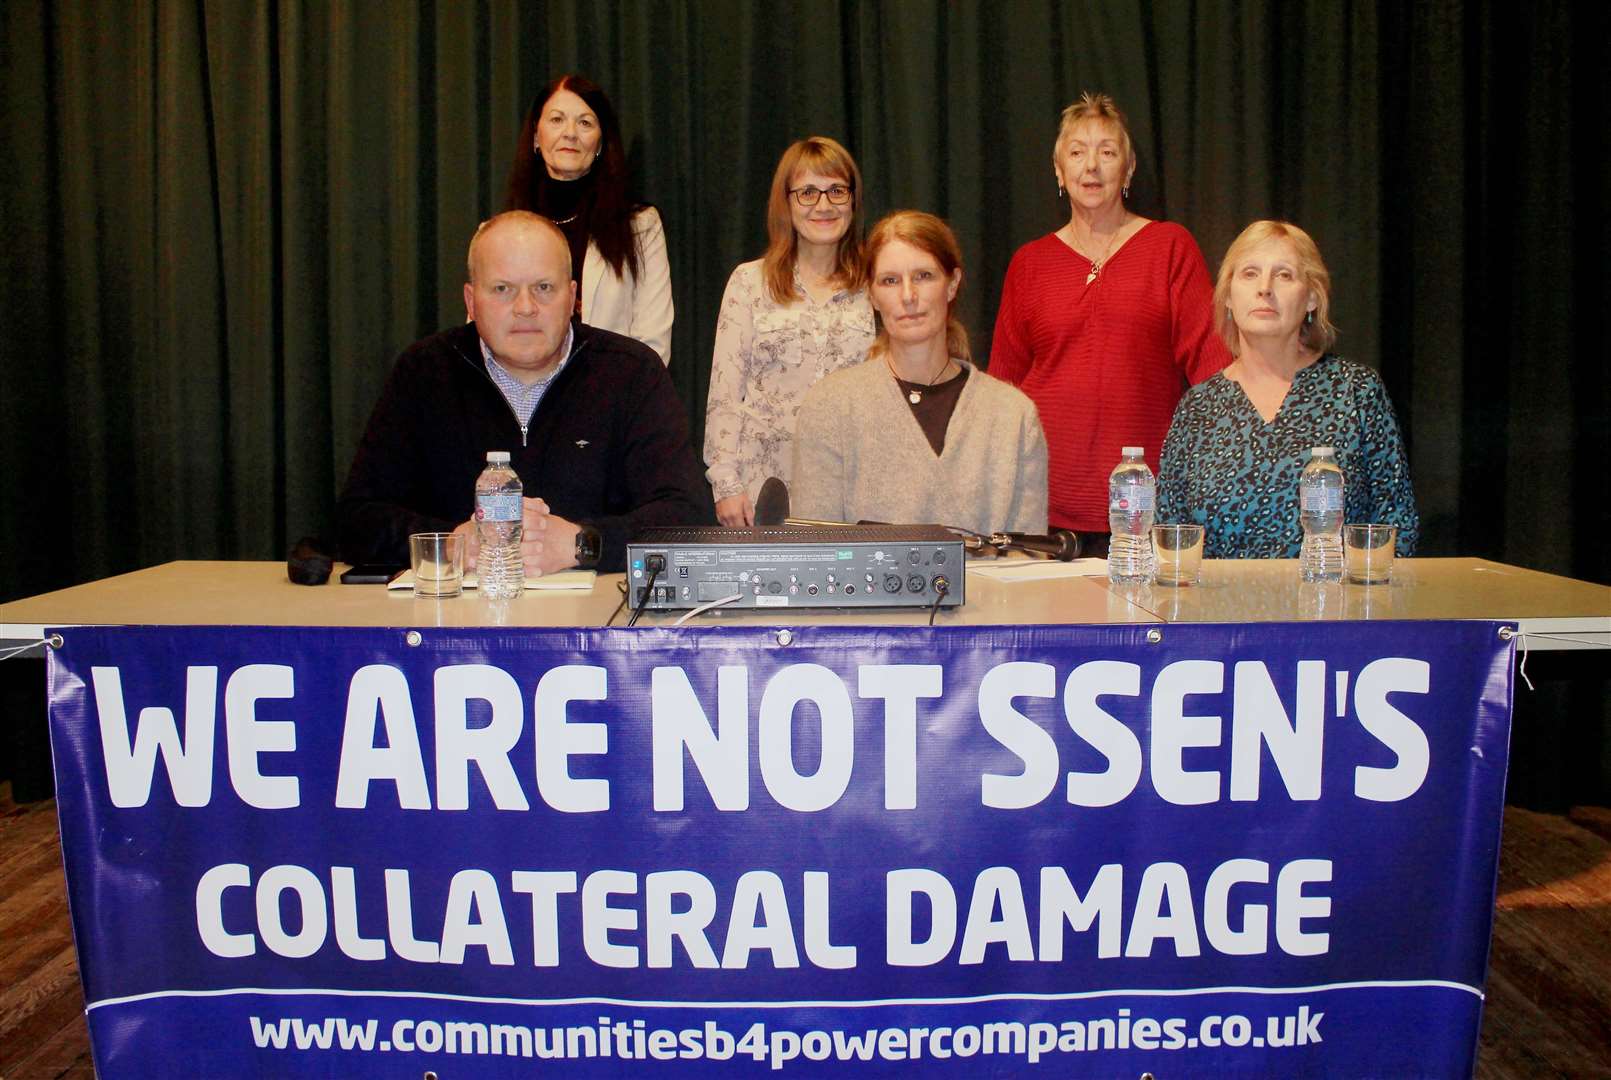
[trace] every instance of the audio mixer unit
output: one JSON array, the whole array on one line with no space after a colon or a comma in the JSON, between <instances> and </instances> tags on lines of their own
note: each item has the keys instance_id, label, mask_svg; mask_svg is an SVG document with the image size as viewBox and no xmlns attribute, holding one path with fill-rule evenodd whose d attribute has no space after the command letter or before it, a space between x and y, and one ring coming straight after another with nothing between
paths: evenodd
<instances>
[{"instance_id":1,"label":"audio mixer unit","mask_svg":"<svg viewBox=\"0 0 1611 1080\"><path fill-rule=\"evenodd\" d=\"M964 603L964 541L957 533L940 525L852 525L800 526L785 525L753 527L656 527L641 531L626 548L630 605L650 611L688 609L725 600L722 607L744 609L807 608L958 607Z\"/></svg>"}]
</instances>

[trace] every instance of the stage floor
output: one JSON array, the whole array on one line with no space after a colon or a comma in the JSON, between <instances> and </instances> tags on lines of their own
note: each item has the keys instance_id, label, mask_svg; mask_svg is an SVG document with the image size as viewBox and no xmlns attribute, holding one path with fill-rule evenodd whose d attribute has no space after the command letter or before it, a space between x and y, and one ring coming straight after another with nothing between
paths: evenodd
<instances>
[{"instance_id":1,"label":"stage floor","mask_svg":"<svg viewBox=\"0 0 1611 1080\"><path fill-rule=\"evenodd\" d=\"M1581 807L1562 817L1507 806L1505 813L1498 901L1477 1076L1491 1080L1611 1076L1611 808ZM0 1076L10 1080L84 1080L94 1077L68 916L54 801L17 805L7 783L0 785L0 941L7 943L0 951Z\"/></svg>"}]
</instances>

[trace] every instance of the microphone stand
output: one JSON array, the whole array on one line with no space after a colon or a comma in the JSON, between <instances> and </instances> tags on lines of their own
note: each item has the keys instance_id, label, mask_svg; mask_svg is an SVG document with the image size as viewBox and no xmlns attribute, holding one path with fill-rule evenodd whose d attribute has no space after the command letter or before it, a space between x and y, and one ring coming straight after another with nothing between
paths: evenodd
<instances>
[{"instance_id":1,"label":"microphone stand","mask_svg":"<svg viewBox=\"0 0 1611 1080\"><path fill-rule=\"evenodd\" d=\"M1000 552L1010 550L1046 554L1059 561L1072 561L1079 557L1082 546L1080 535L1069 530L1057 529L1046 535L998 532L991 534L987 541Z\"/></svg>"},{"instance_id":2,"label":"microphone stand","mask_svg":"<svg viewBox=\"0 0 1611 1080\"><path fill-rule=\"evenodd\" d=\"M1082 545L1079 534L1063 529L1057 529L1048 534L1030 534L1007 532L993 532L987 536L959 528L947 526L964 539L965 548L971 552L981 552L988 549L1000 555L1012 550L1047 555L1058 561L1072 561L1079 557Z\"/></svg>"},{"instance_id":3,"label":"microphone stand","mask_svg":"<svg viewBox=\"0 0 1611 1080\"><path fill-rule=\"evenodd\" d=\"M965 550L971 553L978 553L989 550L999 555L1011 550L1047 555L1059 561L1071 561L1079 557L1083 545L1080 534L1064 529L1056 529L1048 534L1028 534L1012 532L995 532L985 535L955 526L942 526L963 540ZM784 519L784 525L795 527L845 527L851 525L883 525L888 523L863 520L855 523L793 517Z\"/></svg>"}]
</instances>

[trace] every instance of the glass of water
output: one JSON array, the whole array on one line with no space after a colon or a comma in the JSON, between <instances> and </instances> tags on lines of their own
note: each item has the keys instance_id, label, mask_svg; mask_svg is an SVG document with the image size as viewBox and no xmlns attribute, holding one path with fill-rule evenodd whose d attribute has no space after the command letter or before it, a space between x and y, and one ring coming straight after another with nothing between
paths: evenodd
<instances>
[{"instance_id":1,"label":"glass of water","mask_svg":"<svg viewBox=\"0 0 1611 1080\"><path fill-rule=\"evenodd\" d=\"M459 596L462 588L464 559L464 537L455 533L434 532L413 534L409 537L412 570L414 575L414 597L426 599L439 599Z\"/></svg>"},{"instance_id":2,"label":"glass of water","mask_svg":"<svg viewBox=\"0 0 1611 1080\"><path fill-rule=\"evenodd\" d=\"M1386 524L1345 524L1343 533L1347 578L1352 583L1369 585L1390 583L1395 553L1397 526Z\"/></svg>"},{"instance_id":3,"label":"glass of water","mask_svg":"<svg viewBox=\"0 0 1611 1080\"><path fill-rule=\"evenodd\" d=\"M1156 584L1170 586L1186 586L1198 584L1204 544L1204 526L1195 524L1164 524L1152 526L1152 539L1157 562Z\"/></svg>"}]
</instances>

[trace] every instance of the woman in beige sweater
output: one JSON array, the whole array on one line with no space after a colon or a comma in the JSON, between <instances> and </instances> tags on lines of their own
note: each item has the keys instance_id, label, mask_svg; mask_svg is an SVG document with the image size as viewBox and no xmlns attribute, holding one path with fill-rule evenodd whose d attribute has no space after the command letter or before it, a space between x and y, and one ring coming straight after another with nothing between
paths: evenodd
<instances>
[{"instance_id":1,"label":"woman in beige sweater","mask_svg":"<svg viewBox=\"0 0 1611 1080\"><path fill-rule=\"evenodd\" d=\"M947 524L985 533L1000 530L1043 533L1047 522L1047 448L1034 405L1023 393L973 367L965 329L952 312L963 281L961 251L949 226L933 215L907 210L887 216L873 229L865 249L870 299L879 319L879 333L864 362L825 377L807 393L797 420L791 503L795 516L825 520Z\"/></svg>"}]
</instances>

